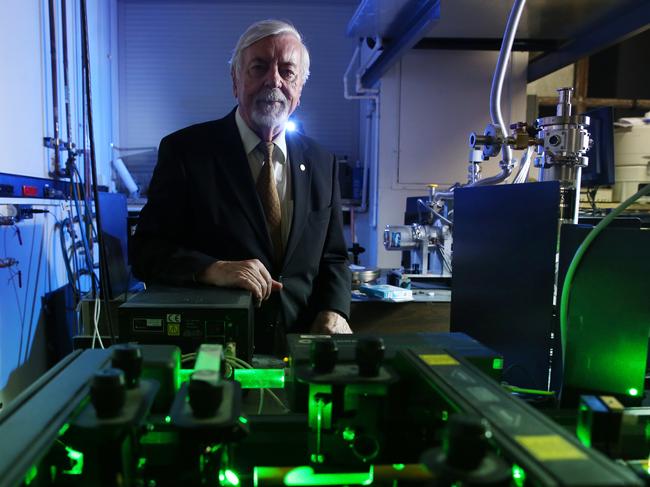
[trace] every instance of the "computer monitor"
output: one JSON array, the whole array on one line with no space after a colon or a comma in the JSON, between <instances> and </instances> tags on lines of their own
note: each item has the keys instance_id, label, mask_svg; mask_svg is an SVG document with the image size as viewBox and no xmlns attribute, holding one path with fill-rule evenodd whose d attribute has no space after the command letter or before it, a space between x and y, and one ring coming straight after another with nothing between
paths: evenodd
<instances>
[{"instance_id":1,"label":"computer monitor","mask_svg":"<svg viewBox=\"0 0 650 487\"><path fill-rule=\"evenodd\" d=\"M589 159L588 167L582 169L582 173L581 182L583 187L592 188L599 186L614 185L615 179L614 144L613 121L613 111L612 107L603 107L588 111L583 114L590 117L590 124L588 128L593 144L586 154Z\"/></svg>"}]
</instances>

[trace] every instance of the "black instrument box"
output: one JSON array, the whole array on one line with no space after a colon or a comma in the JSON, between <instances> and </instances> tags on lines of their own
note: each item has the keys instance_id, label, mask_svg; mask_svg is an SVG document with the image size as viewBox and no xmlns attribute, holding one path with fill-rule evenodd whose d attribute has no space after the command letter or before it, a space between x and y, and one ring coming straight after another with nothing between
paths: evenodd
<instances>
[{"instance_id":1,"label":"black instrument box","mask_svg":"<svg viewBox=\"0 0 650 487\"><path fill-rule=\"evenodd\" d=\"M249 291L206 286L196 287L180 287L150 286L144 291L134 296L119 307L119 336L121 342L135 342L143 344L169 344L178 346L184 354L195 352L202 343L235 344L237 357L247 361L252 358L254 338L253 329L253 302Z\"/></svg>"}]
</instances>

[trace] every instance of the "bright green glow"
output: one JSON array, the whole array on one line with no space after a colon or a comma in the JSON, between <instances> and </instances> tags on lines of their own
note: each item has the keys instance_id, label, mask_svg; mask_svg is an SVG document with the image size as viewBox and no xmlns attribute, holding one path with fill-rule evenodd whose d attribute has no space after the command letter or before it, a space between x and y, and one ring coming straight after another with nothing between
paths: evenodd
<instances>
[{"instance_id":1,"label":"bright green glow","mask_svg":"<svg viewBox=\"0 0 650 487\"><path fill-rule=\"evenodd\" d=\"M443 421L447 421L449 417L448 411L444 410L442 411L442 415L441 417Z\"/></svg>"},{"instance_id":2,"label":"bright green glow","mask_svg":"<svg viewBox=\"0 0 650 487\"><path fill-rule=\"evenodd\" d=\"M166 416L164 420L167 424L171 423L171 418L170 416Z\"/></svg>"},{"instance_id":3,"label":"bright green glow","mask_svg":"<svg viewBox=\"0 0 650 487\"><path fill-rule=\"evenodd\" d=\"M83 471L84 461L84 457L83 453L66 446L67 457L71 460L72 466L69 470L63 470L62 473L70 475L81 475Z\"/></svg>"},{"instance_id":4,"label":"bright green glow","mask_svg":"<svg viewBox=\"0 0 650 487\"><path fill-rule=\"evenodd\" d=\"M137 469L139 470L143 469L146 463L146 458L142 457L140 457L138 462Z\"/></svg>"},{"instance_id":5,"label":"bright green glow","mask_svg":"<svg viewBox=\"0 0 650 487\"><path fill-rule=\"evenodd\" d=\"M176 391L179 390L182 383L181 374L182 370L181 369L181 360L180 353L178 350L175 354L175 360L173 376L175 384Z\"/></svg>"},{"instance_id":6,"label":"bright green glow","mask_svg":"<svg viewBox=\"0 0 650 487\"><path fill-rule=\"evenodd\" d=\"M242 424L246 424L248 423L248 419L243 416L241 416L240 415L239 420Z\"/></svg>"},{"instance_id":7,"label":"bright green glow","mask_svg":"<svg viewBox=\"0 0 650 487\"><path fill-rule=\"evenodd\" d=\"M233 471L229 469L219 471L219 477L220 485L225 486L239 486L240 482L238 475Z\"/></svg>"},{"instance_id":8,"label":"bright green glow","mask_svg":"<svg viewBox=\"0 0 650 487\"><path fill-rule=\"evenodd\" d=\"M349 427L346 427L343 432L342 435L344 441L350 442L354 440L356 435L355 430Z\"/></svg>"},{"instance_id":9,"label":"bright green glow","mask_svg":"<svg viewBox=\"0 0 650 487\"><path fill-rule=\"evenodd\" d=\"M284 478L284 484L287 486L309 485L307 486L332 485L368 485L372 484L374 476L373 466L368 472L324 473L315 473L312 467L306 466L301 467L297 467L287 473Z\"/></svg>"},{"instance_id":10,"label":"bright green glow","mask_svg":"<svg viewBox=\"0 0 650 487\"><path fill-rule=\"evenodd\" d=\"M634 388L631 388L627 391L630 396L638 396L639 392L638 389Z\"/></svg>"},{"instance_id":11,"label":"bright green glow","mask_svg":"<svg viewBox=\"0 0 650 487\"><path fill-rule=\"evenodd\" d=\"M33 480L34 480L38 473L37 467L32 465L25 476L25 477L24 481L25 485L30 485Z\"/></svg>"},{"instance_id":12,"label":"bright green glow","mask_svg":"<svg viewBox=\"0 0 650 487\"><path fill-rule=\"evenodd\" d=\"M179 378L180 384L184 383L188 381L189 381L190 377L194 372L196 370L192 369L180 369L179 374Z\"/></svg>"},{"instance_id":13,"label":"bright green glow","mask_svg":"<svg viewBox=\"0 0 650 487\"><path fill-rule=\"evenodd\" d=\"M518 487L523 487L525 483L526 475L525 471L522 468L515 464L513 464L512 469L512 473L513 483Z\"/></svg>"},{"instance_id":14,"label":"bright green glow","mask_svg":"<svg viewBox=\"0 0 650 487\"><path fill-rule=\"evenodd\" d=\"M587 426L581 423L578 423L576 431L576 435L580 442L586 447L591 447L591 441L590 432Z\"/></svg>"},{"instance_id":15,"label":"bright green glow","mask_svg":"<svg viewBox=\"0 0 650 487\"><path fill-rule=\"evenodd\" d=\"M398 471L404 470L405 466L404 464L393 464L393 468Z\"/></svg>"},{"instance_id":16,"label":"bright green glow","mask_svg":"<svg viewBox=\"0 0 650 487\"><path fill-rule=\"evenodd\" d=\"M59 438L60 437L64 435L66 433L70 426L70 423L64 423L64 424L60 429L58 433Z\"/></svg>"},{"instance_id":17,"label":"bright green glow","mask_svg":"<svg viewBox=\"0 0 650 487\"><path fill-rule=\"evenodd\" d=\"M332 427L332 403L331 399L332 393L332 386L325 384L310 384L309 389L308 412L308 425L311 430L315 432L318 428L318 414L321 413L322 428L328 429Z\"/></svg>"},{"instance_id":18,"label":"bright green glow","mask_svg":"<svg viewBox=\"0 0 650 487\"><path fill-rule=\"evenodd\" d=\"M639 304L648 302L644 276L626 275L626 271L633 265L622 259L621 266L606 270L601 265L598 272L593 271L594 263L576 274L583 257L597 261L599 255L611 251L611 247L595 247L588 251L592 243L609 224L637 199L650 193L649 184L623 202L598 223L586 236L576 251L567 270L560 297L560 334L565 373L564 384L614 393L622 393L632 383L642 390L646 365L648 324L639 319ZM619 286L615 285L624 280L630 282L631 276L639 285ZM603 283L608 285L607 300L602 299ZM609 303L626 303L625 308L613 307ZM616 330L625 330L612 335L612 323L617 323ZM597 357L600 359L592 361L586 357ZM625 339L618 339L623 334ZM616 340L609 338L616 336Z\"/></svg>"},{"instance_id":19,"label":"bright green glow","mask_svg":"<svg viewBox=\"0 0 650 487\"><path fill-rule=\"evenodd\" d=\"M492 364L492 368L495 370L502 370L503 368L504 362L502 358L494 358Z\"/></svg>"},{"instance_id":20,"label":"bright green glow","mask_svg":"<svg viewBox=\"0 0 650 487\"><path fill-rule=\"evenodd\" d=\"M262 388L284 388L285 380L285 374L283 369L235 369L234 378L236 381L240 382L243 389Z\"/></svg>"},{"instance_id":21,"label":"bright green glow","mask_svg":"<svg viewBox=\"0 0 650 487\"><path fill-rule=\"evenodd\" d=\"M311 454L310 459L312 463L320 464L324 463L324 455L320 454Z\"/></svg>"},{"instance_id":22,"label":"bright green glow","mask_svg":"<svg viewBox=\"0 0 650 487\"><path fill-rule=\"evenodd\" d=\"M509 385L502 386L507 390L514 393L526 394L542 396L554 396L556 392L552 391L542 390L537 389L523 388L515 386Z\"/></svg>"}]
</instances>

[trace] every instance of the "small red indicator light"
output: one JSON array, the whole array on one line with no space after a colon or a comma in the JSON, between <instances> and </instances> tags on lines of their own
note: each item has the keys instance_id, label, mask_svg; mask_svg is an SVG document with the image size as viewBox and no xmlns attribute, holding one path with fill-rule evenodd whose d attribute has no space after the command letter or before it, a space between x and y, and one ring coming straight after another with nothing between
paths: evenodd
<instances>
[{"instance_id":1,"label":"small red indicator light","mask_svg":"<svg viewBox=\"0 0 650 487\"><path fill-rule=\"evenodd\" d=\"M23 196L28 197L34 197L38 196L38 190L36 186L23 185L22 188L22 192Z\"/></svg>"}]
</instances>

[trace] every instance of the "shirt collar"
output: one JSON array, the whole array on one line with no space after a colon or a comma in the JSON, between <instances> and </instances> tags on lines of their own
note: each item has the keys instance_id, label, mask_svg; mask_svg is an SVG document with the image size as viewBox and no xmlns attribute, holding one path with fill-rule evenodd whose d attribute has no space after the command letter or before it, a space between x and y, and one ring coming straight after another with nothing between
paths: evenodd
<instances>
[{"instance_id":1,"label":"shirt collar","mask_svg":"<svg viewBox=\"0 0 650 487\"><path fill-rule=\"evenodd\" d=\"M240 115L239 106L236 111L236 124L246 152L247 156L257 148L261 141L259 137L247 124ZM279 148L283 156L282 164L287 158L287 149L285 133L284 127L281 132L272 140L278 149Z\"/></svg>"}]
</instances>

